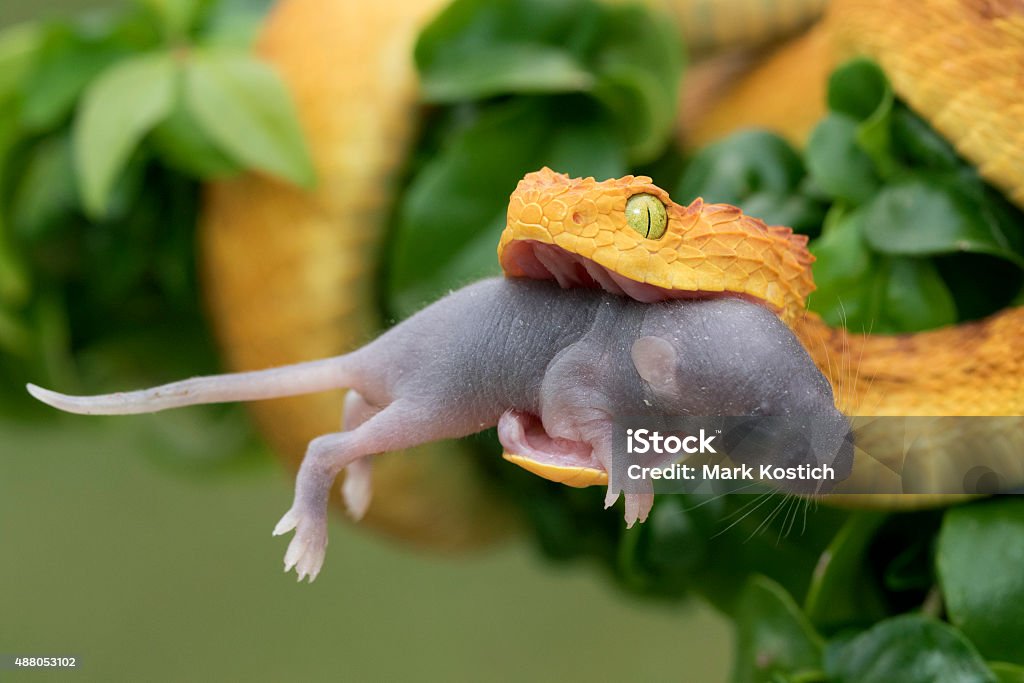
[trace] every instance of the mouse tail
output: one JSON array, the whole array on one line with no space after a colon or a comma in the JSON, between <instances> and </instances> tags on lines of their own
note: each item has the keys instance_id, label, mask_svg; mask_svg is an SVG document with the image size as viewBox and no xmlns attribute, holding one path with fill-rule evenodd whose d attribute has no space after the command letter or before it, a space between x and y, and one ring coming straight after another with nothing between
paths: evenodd
<instances>
[{"instance_id":1,"label":"mouse tail","mask_svg":"<svg viewBox=\"0 0 1024 683\"><path fill-rule=\"evenodd\" d=\"M32 384L27 385L28 392L40 401L67 412L95 415L150 413L178 407L200 404L258 400L305 394L353 386L355 368L350 355L256 371L198 377L136 391L90 396L71 396L48 390Z\"/></svg>"}]
</instances>

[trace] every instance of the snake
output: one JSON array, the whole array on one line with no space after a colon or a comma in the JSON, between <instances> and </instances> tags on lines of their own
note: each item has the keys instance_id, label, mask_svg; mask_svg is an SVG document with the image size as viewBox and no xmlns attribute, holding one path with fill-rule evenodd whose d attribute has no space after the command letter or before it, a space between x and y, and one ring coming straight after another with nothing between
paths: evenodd
<instances>
[{"instance_id":1,"label":"snake","mask_svg":"<svg viewBox=\"0 0 1024 683\"><path fill-rule=\"evenodd\" d=\"M805 304L814 287L808 239L784 226L769 226L732 205L704 203L699 197L683 207L649 177L632 175L617 179L573 178L546 168L525 177L511 195L506 224L496 251L505 276L557 280L562 287L596 287L641 301L728 295L756 301L776 312L789 325L831 385L840 411L851 416L1009 416L1015 420L999 424L1018 453L1024 445L1024 402L1024 362L1016 342L1024 335L1024 306L1008 309L982 320L914 334L890 335L860 334L829 326ZM506 453L505 458L545 478L578 486L607 484L606 471L578 466L554 466ZM940 422L930 437L936 461L949 449L948 464L964 447L958 439L941 436L949 423ZM861 498L861 504L917 506L929 499L923 496ZM1019 466L1010 472L1024 484L1024 471ZM874 481L869 491L882 490L883 482ZM860 472L861 481L878 473Z\"/></svg>"},{"instance_id":2,"label":"snake","mask_svg":"<svg viewBox=\"0 0 1024 683\"><path fill-rule=\"evenodd\" d=\"M210 318L227 366L237 371L335 355L366 341L382 324L374 288L388 214L408 147L416 132L416 80L409 55L416 32L441 6L441 0L383 0L368 5L318 0L281 0L269 13L256 52L279 72L294 97L321 183L314 191L304 191L255 173L207 185L199 228L201 279ZM824 86L829 70L845 56L864 53L881 63L897 94L945 136L995 185L1022 206L1024 172L1020 88L1005 88L1006 74L1021 73L1021 9L1015 2L930 0L910 8L863 0L833 0L824 18L803 37L790 41L715 101L689 107L696 88L683 88L688 147L695 147L742 125L769 127L800 143L824 111ZM917 414L930 409L951 415L952 406L998 405L1011 412L1013 366L1012 344L1021 323L1020 314L1011 310L986 321L910 336L865 338L826 327L812 317L792 318L795 329L836 387L852 367L877 380L855 383L860 393L836 391L855 405ZM363 523L377 531L431 549L463 549L488 543L516 528L508 509L481 487L470 453L456 442L419 449L414 458L391 453L376 466L377 487L391 491L372 507ZM328 394L260 403L251 407L258 426L276 452L296 467L310 437L337 427L339 397ZM708 26L736 27L741 21L714 21L729 3L666 3L693 45L715 34ZM750 45L759 25L778 23L790 28L810 21L822 2L756 3L757 13L740 16L754 28L740 35ZM929 370L951 359L961 373L912 374L906 361L923 352L939 354ZM943 80L920 70L952 62ZM878 379L886 380L885 404L869 397L882 395Z\"/></svg>"}]
</instances>

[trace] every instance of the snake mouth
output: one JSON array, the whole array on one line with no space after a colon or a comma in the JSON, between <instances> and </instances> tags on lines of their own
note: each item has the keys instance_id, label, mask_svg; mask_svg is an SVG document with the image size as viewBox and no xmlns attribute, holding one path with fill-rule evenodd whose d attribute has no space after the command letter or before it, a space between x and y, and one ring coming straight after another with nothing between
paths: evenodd
<instances>
[{"instance_id":1,"label":"snake mouth","mask_svg":"<svg viewBox=\"0 0 1024 683\"><path fill-rule=\"evenodd\" d=\"M603 465L597 461L590 446L582 442L550 436L545 430L538 416L530 413L509 409L500 417L498 425L498 437L504 448L503 458L543 478L574 487L608 484L608 476Z\"/></svg>"},{"instance_id":2,"label":"snake mouth","mask_svg":"<svg viewBox=\"0 0 1024 683\"><path fill-rule=\"evenodd\" d=\"M535 240L521 239L508 244L502 256L503 261L514 264L524 277L532 279L555 279L562 288L599 288L614 295L623 296L645 303L684 299L698 299L727 296L742 299L774 309L765 300L739 292L678 289L671 289L654 285L629 278L579 254L555 245Z\"/></svg>"}]
</instances>

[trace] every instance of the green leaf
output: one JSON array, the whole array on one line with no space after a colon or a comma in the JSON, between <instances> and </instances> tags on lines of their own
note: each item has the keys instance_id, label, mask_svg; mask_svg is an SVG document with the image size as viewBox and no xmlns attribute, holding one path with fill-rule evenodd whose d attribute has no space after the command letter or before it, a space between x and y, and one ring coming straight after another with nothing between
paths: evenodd
<instances>
[{"instance_id":1,"label":"green leaf","mask_svg":"<svg viewBox=\"0 0 1024 683\"><path fill-rule=\"evenodd\" d=\"M894 107L891 124L894 154L905 164L911 167L941 171L955 171L964 165L952 145L930 127L926 122L903 105Z\"/></svg>"},{"instance_id":2,"label":"green leaf","mask_svg":"<svg viewBox=\"0 0 1024 683\"><path fill-rule=\"evenodd\" d=\"M446 103L464 99L481 98L506 93L532 93L588 91L593 85L594 77L570 55L559 49L542 46L514 44L494 47L473 57L459 60L442 68L433 69L422 84L423 98L429 102Z\"/></svg>"},{"instance_id":3,"label":"green leaf","mask_svg":"<svg viewBox=\"0 0 1024 683\"><path fill-rule=\"evenodd\" d=\"M877 191L879 180L870 157L860 148L858 141L858 122L846 115L833 113L827 116L812 132L805 151L807 168L815 183L832 198L858 205L870 199Z\"/></svg>"},{"instance_id":4,"label":"green leaf","mask_svg":"<svg viewBox=\"0 0 1024 683\"><path fill-rule=\"evenodd\" d=\"M42 29L39 24L20 24L0 31L0 102L5 102L16 93L37 55L42 41Z\"/></svg>"},{"instance_id":5,"label":"green leaf","mask_svg":"<svg viewBox=\"0 0 1024 683\"><path fill-rule=\"evenodd\" d=\"M1001 244L1005 244L1007 249L1019 256L1024 254L1024 211L1013 204L999 191L987 184L981 178L973 167L966 176L962 173L948 181L970 198L972 209L980 219L987 223L993 235L999 239ZM1015 260L1019 266L1019 260Z\"/></svg>"},{"instance_id":6,"label":"green leaf","mask_svg":"<svg viewBox=\"0 0 1024 683\"><path fill-rule=\"evenodd\" d=\"M656 157L670 137L675 123L679 88L684 64L684 52L673 24L670 19L659 12L636 5L612 5L607 8L599 39L599 48L592 59L598 78L593 93L616 117L619 130L625 135L630 148L631 162L644 163Z\"/></svg>"},{"instance_id":7,"label":"green leaf","mask_svg":"<svg viewBox=\"0 0 1024 683\"><path fill-rule=\"evenodd\" d=\"M775 196L764 193L758 193L751 196L738 205L749 215L760 219L769 225L778 225L790 227L795 231L803 234L814 235L819 234L826 210L823 204L800 193L795 192L783 197Z\"/></svg>"},{"instance_id":8,"label":"green leaf","mask_svg":"<svg viewBox=\"0 0 1024 683\"><path fill-rule=\"evenodd\" d=\"M0 302L12 308L20 307L26 302L30 294L30 279L21 254L16 251L9 223L6 219L5 192L0 192ZM6 189L8 185L8 173L10 169L10 154L19 134L18 113L14 107L0 107L0 189ZM9 325L7 329L15 329Z\"/></svg>"},{"instance_id":9,"label":"green leaf","mask_svg":"<svg viewBox=\"0 0 1024 683\"><path fill-rule=\"evenodd\" d=\"M67 136L62 135L44 139L33 150L17 184L11 207L11 223L17 235L28 239L36 238L55 226L67 213L78 207L71 144Z\"/></svg>"},{"instance_id":10,"label":"green leaf","mask_svg":"<svg viewBox=\"0 0 1024 683\"><path fill-rule=\"evenodd\" d=\"M179 103L171 113L153 132L152 140L155 148L163 162L188 174L203 179L213 179L226 177L238 173L241 169L240 165L223 153L202 129L191 114Z\"/></svg>"},{"instance_id":11,"label":"green leaf","mask_svg":"<svg viewBox=\"0 0 1024 683\"><path fill-rule=\"evenodd\" d=\"M829 78L827 94L828 109L846 115L858 121L865 121L872 117L880 107L884 106L887 100L891 100L891 89L884 73L878 65L869 59L857 58L842 65L833 71Z\"/></svg>"},{"instance_id":12,"label":"green leaf","mask_svg":"<svg viewBox=\"0 0 1024 683\"><path fill-rule=\"evenodd\" d=\"M859 146L873 162L876 171L885 179L896 174L899 167L891 155L891 116L894 103L894 95L888 80L878 65L866 58L857 58L837 68L830 76L827 96L829 109L857 121L856 139Z\"/></svg>"},{"instance_id":13,"label":"green leaf","mask_svg":"<svg viewBox=\"0 0 1024 683\"><path fill-rule=\"evenodd\" d=\"M107 208L112 187L142 138L172 110L176 68L172 55L159 53L124 60L103 73L85 92L74 126L74 143L75 161L84 207L91 216L100 216Z\"/></svg>"},{"instance_id":14,"label":"green leaf","mask_svg":"<svg viewBox=\"0 0 1024 683\"><path fill-rule=\"evenodd\" d=\"M307 189L313 187L316 181L315 173L292 100L284 84L271 67L253 58L232 52L195 53L185 66L185 95L186 109L199 125L203 132L234 160Z\"/></svg>"},{"instance_id":15,"label":"green leaf","mask_svg":"<svg viewBox=\"0 0 1024 683\"><path fill-rule=\"evenodd\" d=\"M903 683L995 683L995 678L969 641L957 630L941 622L917 615L907 615L886 620L850 640L830 645L826 657L826 670L830 681L837 683L889 683L896 681Z\"/></svg>"},{"instance_id":16,"label":"green leaf","mask_svg":"<svg viewBox=\"0 0 1024 683\"><path fill-rule=\"evenodd\" d=\"M834 207L826 221L826 228L821 237L811 243L811 251L817 259L813 267L816 289L809 298L809 307L820 314L830 325L837 326L851 324L851 329L856 329L876 316L877 309L872 300L875 287L873 281L877 266L877 257L872 254L862 236L863 213L859 211L846 214L839 218L831 218L839 214Z\"/></svg>"},{"instance_id":17,"label":"green leaf","mask_svg":"<svg viewBox=\"0 0 1024 683\"><path fill-rule=\"evenodd\" d=\"M499 0L456 0L421 33L415 52L425 98L431 102L449 103L512 94L547 93L587 93L602 103L617 120L617 133L626 139L633 161L650 161L664 148L672 129L684 53L670 21L653 9L636 6L605 5L587 0Z\"/></svg>"},{"instance_id":18,"label":"green leaf","mask_svg":"<svg viewBox=\"0 0 1024 683\"><path fill-rule=\"evenodd\" d=\"M865 207L864 236L873 249L886 254L921 256L958 252L987 253L1010 260L1024 267L1024 257L1014 251L1008 238L981 207L946 177L912 177L885 186Z\"/></svg>"},{"instance_id":19,"label":"green leaf","mask_svg":"<svg viewBox=\"0 0 1024 683\"><path fill-rule=\"evenodd\" d=\"M864 208L841 215L810 247L817 259L814 270L817 289L809 298L809 305L831 325L843 326L853 330L883 334L920 331L956 322L956 307L948 288L932 263L919 258L889 257L873 253L863 236L870 220Z\"/></svg>"},{"instance_id":20,"label":"green leaf","mask_svg":"<svg viewBox=\"0 0 1024 683\"><path fill-rule=\"evenodd\" d=\"M902 332L912 332L931 329L955 323L957 319L957 310L951 293L932 262L923 259L893 258L888 260L884 305L884 316L895 326Z\"/></svg>"},{"instance_id":21,"label":"green leaf","mask_svg":"<svg viewBox=\"0 0 1024 683\"><path fill-rule=\"evenodd\" d=\"M900 165L893 157L891 135L891 122L894 100L892 90L887 90L886 97L870 117L859 124L857 132L857 140L860 147L871 159L878 174L884 179L888 180L899 174L901 170Z\"/></svg>"},{"instance_id":22,"label":"green leaf","mask_svg":"<svg viewBox=\"0 0 1024 683\"><path fill-rule=\"evenodd\" d=\"M951 509L946 513L939 538L937 568L950 621L975 642L982 654L988 658L1024 664L1024 618L1021 613L1024 602L1024 573L1017 570L1024 565L1024 501L1012 496L1006 498L981 502Z\"/></svg>"},{"instance_id":23,"label":"green leaf","mask_svg":"<svg viewBox=\"0 0 1024 683\"><path fill-rule=\"evenodd\" d=\"M611 177L624 173L624 149L604 115L593 104L575 99L552 101L525 99L490 108L475 121L455 135L417 174L401 201L388 278L388 289L392 312L405 317L450 289L484 276L499 273L495 248L504 225L509 193L523 175L547 165L564 173Z\"/></svg>"},{"instance_id":24,"label":"green leaf","mask_svg":"<svg viewBox=\"0 0 1024 683\"><path fill-rule=\"evenodd\" d=\"M126 47L105 36L94 36L69 25L57 23L43 29L33 68L23 80L21 111L22 125L33 131L51 130L62 124L71 113L86 87L126 53Z\"/></svg>"},{"instance_id":25,"label":"green leaf","mask_svg":"<svg viewBox=\"0 0 1024 683\"><path fill-rule=\"evenodd\" d=\"M6 227L0 218L0 304L12 307L22 306L29 297L31 289L30 277L20 255L14 251Z\"/></svg>"},{"instance_id":26,"label":"green leaf","mask_svg":"<svg viewBox=\"0 0 1024 683\"><path fill-rule=\"evenodd\" d=\"M582 46L572 47L586 33L601 9L593 3L579 0L552 2L541 0L457 0L447 6L420 34L415 49L415 60L421 76L421 88L428 101L449 102L522 92L571 92L591 88L594 76L581 64Z\"/></svg>"},{"instance_id":27,"label":"green leaf","mask_svg":"<svg viewBox=\"0 0 1024 683\"><path fill-rule=\"evenodd\" d=\"M764 576L754 576L748 581L739 598L736 616L737 639L732 678L737 683L757 683L777 680L776 674L788 675L821 670L823 641L809 623L791 597L781 586Z\"/></svg>"},{"instance_id":28,"label":"green leaf","mask_svg":"<svg viewBox=\"0 0 1024 683\"><path fill-rule=\"evenodd\" d=\"M166 37L171 40L182 40L189 32L196 18L202 4L202 0L141 0L150 7L159 18Z\"/></svg>"},{"instance_id":29,"label":"green leaf","mask_svg":"<svg viewBox=\"0 0 1024 683\"><path fill-rule=\"evenodd\" d=\"M251 47L263 24L269 11L274 4L274 0L218 0L204 12L200 34L196 39L207 48L217 47L222 48L245 49Z\"/></svg>"},{"instance_id":30,"label":"green leaf","mask_svg":"<svg viewBox=\"0 0 1024 683\"><path fill-rule=\"evenodd\" d=\"M771 132L759 130L746 130L731 135L702 149L691 161L674 193L685 201L702 196L706 201L739 204L749 197L760 193L781 195L792 192L804 177L803 164L799 156L786 140Z\"/></svg>"},{"instance_id":31,"label":"green leaf","mask_svg":"<svg viewBox=\"0 0 1024 683\"><path fill-rule=\"evenodd\" d=\"M824 212L820 204L799 191L799 187L806 176L801 158L784 139L773 133L757 130L740 131L704 148L690 162L673 195L677 201L685 203L702 196L706 202L735 204L749 214L772 224L789 226L799 231L818 231Z\"/></svg>"},{"instance_id":32,"label":"green leaf","mask_svg":"<svg viewBox=\"0 0 1024 683\"><path fill-rule=\"evenodd\" d=\"M988 667L996 676L1000 683L1024 683L1024 667L1004 662L988 662Z\"/></svg>"},{"instance_id":33,"label":"green leaf","mask_svg":"<svg viewBox=\"0 0 1024 683\"><path fill-rule=\"evenodd\" d=\"M822 555L816 567L805 601L804 609L810 621L823 630L832 631L841 627L869 623L886 616L887 612L884 597L864 561L868 547L877 531L888 515L874 512L857 512L850 517Z\"/></svg>"},{"instance_id":34,"label":"green leaf","mask_svg":"<svg viewBox=\"0 0 1024 683\"><path fill-rule=\"evenodd\" d=\"M32 339L31 332L26 324L19 315L12 311L8 310L0 302L0 351L22 357L28 357L32 350Z\"/></svg>"}]
</instances>

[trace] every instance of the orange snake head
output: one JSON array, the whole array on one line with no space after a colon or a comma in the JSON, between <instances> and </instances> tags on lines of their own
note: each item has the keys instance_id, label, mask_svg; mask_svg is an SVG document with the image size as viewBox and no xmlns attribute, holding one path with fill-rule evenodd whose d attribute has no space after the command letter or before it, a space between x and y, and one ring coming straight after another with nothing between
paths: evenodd
<instances>
[{"instance_id":1,"label":"orange snake head","mask_svg":"<svg viewBox=\"0 0 1024 683\"><path fill-rule=\"evenodd\" d=\"M506 276L557 280L562 287L598 287L645 302L727 293L766 304L789 323L804 311L806 297L814 288L810 267L814 260L807 248L807 236L795 235L790 228L768 225L727 204L706 204L699 197L684 207L672 201L667 192L652 183L649 177L632 175L600 182L590 178L573 178L545 167L522 178L510 198L506 225L498 246L498 259ZM664 224L663 235L650 228L660 219ZM642 195L640 202L630 204L630 199ZM664 206L663 214L654 201Z\"/></svg>"}]
</instances>

